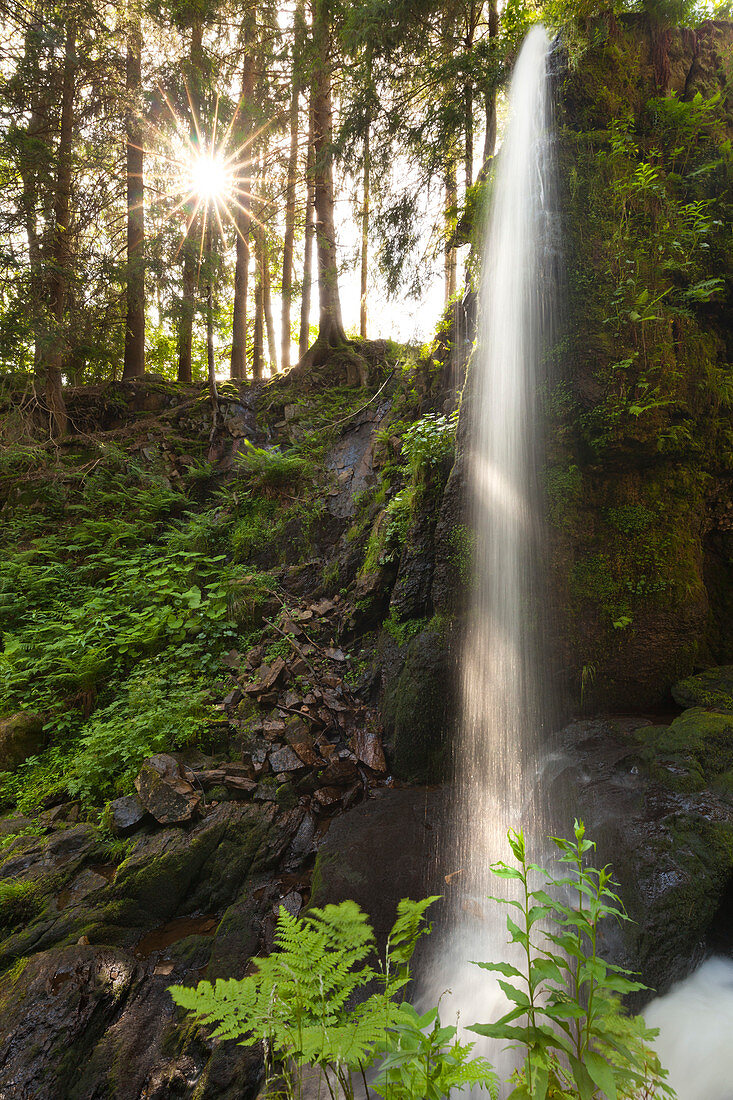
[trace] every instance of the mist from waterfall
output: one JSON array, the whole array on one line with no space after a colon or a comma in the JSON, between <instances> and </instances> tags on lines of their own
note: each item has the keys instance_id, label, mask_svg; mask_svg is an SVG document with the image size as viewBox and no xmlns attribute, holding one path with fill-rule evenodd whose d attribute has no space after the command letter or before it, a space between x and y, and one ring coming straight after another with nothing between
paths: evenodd
<instances>
[{"instance_id":1,"label":"mist from waterfall","mask_svg":"<svg viewBox=\"0 0 733 1100\"><path fill-rule=\"evenodd\" d=\"M548 63L549 40L539 25L529 32L515 66L509 97L509 117L493 187L480 294L479 330L464 396L471 414L467 436L474 574L468 625L462 649L460 727L455 736L455 767L449 845L438 861L449 873L445 889L451 909L447 928L436 936L426 993L436 998L448 988L452 994L441 1002L441 1015L447 1022L458 1010L462 1023L495 1019L501 1007L500 992L488 974L469 964L469 960L507 959L505 911L486 897L497 890L489 865L508 856L507 829L523 829L530 845L548 832L539 773L549 694L543 682L543 620L546 611L540 488L541 438L537 395L543 375L542 354L555 308L552 291L555 253Z\"/></svg>"}]
</instances>

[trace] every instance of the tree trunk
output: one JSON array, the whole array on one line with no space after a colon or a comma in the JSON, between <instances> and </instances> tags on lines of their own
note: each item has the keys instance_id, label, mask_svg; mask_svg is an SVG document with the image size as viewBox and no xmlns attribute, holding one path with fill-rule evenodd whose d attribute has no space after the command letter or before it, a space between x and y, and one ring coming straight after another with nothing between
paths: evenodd
<instances>
[{"instance_id":1,"label":"tree trunk","mask_svg":"<svg viewBox=\"0 0 733 1100\"><path fill-rule=\"evenodd\" d=\"M304 240L304 256L299 343L299 359L303 358L307 352L310 339L310 316L312 284L313 250L315 230L315 201L313 175L314 145L313 112L309 109L309 131L306 173L306 198Z\"/></svg>"},{"instance_id":2,"label":"tree trunk","mask_svg":"<svg viewBox=\"0 0 733 1100\"><path fill-rule=\"evenodd\" d=\"M253 381L261 381L263 376L263 298L261 272L258 264L256 271L255 282L255 314L253 338L252 369Z\"/></svg>"},{"instance_id":3,"label":"tree trunk","mask_svg":"<svg viewBox=\"0 0 733 1100\"><path fill-rule=\"evenodd\" d=\"M361 234L360 311L360 334L362 338L367 339L367 303L368 255L370 204L370 131L371 121L370 114L368 111L365 123L363 162L363 198Z\"/></svg>"},{"instance_id":4,"label":"tree trunk","mask_svg":"<svg viewBox=\"0 0 733 1100\"><path fill-rule=\"evenodd\" d=\"M123 379L139 377L145 373L145 269L144 250L145 244L143 170L144 164L143 137L138 115L141 84L142 31L140 15L136 14L128 31L126 70L127 116L126 120L127 142L126 146L127 166L127 254L126 293L127 303Z\"/></svg>"},{"instance_id":5,"label":"tree trunk","mask_svg":"<svg viewBox=\"0 0 733 1100\"><path fill-rule=\"evenodd\" d=\"M213 425L214 431L219 424L219 410L218 393L216 380L214 346L214 329L213 274L213 248L211 219L210 216L207 220L206 243L208 273L206 293L206 336L207 358L207 371L209 391L212 407Z\"/></svg>"},{"instance_id":6,"label":"tree trunk","mask_svg":"<svg viewBox=\"0 0 733 1100\"><path fill-rule=\"evenodd\" d=\"M496 116L496 91L493 87L485 92L485 117L486 123L483 156L484 169L494 154L496 142L497 125ZM498 35L499 24L498 17L497 0L489 0L488 11L488 35L490 40L496 39Z\"/></svg>"},{"instance_id":7,"label":"tree trunk","mask_svg":"<svg viewBox=\"0 0 733 1100\"><path fill-rule=\"evenodd\" d=\"M296 206L296 184L298 151L299 83L295 69L298 40L302 25L302 4L299 4L295 14L292 84L290 108L290 144L287 171L287 179L285 203L285 230L283 251L282 300L281 363L283 372L289 370L291 361L291 316L293 259Z\"/></svg>"},{"instance_id":8,"label":"tree trunk","mask_svg":"<svg viewBox=\"0 0 733 1100\"><path fill-rule=\"evenodd\" d=\"M261 230L259 236L259 259L261 272L262 297L271 375L278 372L277 344L276 344L272 304L269 253L265 233Z\"/></svg>"},{"instance_id":9,"label":"tree trunk","mask_svg":"<svg viewBox=\"0 0 733 1100\"><path fill-rule=\"evenodd\" d=\"M251 151L248 146L252 133L252 104L256 75L253 52L256 35L255 9L251 7L245 31L245 56L242 75L241 96L241 107L243 118L237 134L238 145L242 151L242 159L237 169L234 219L236 234L236 257L232 327L231 378L239 380L247 379L247 315L249 282L252 174L251 169Z\"/></svg>"},{"instance_id":10,"label":"tree trunk","mask_svg":"<svg viewBox=\"0 0 733 1100\"><path fill-rule=\"evenodd\" d=\"M45 146L42 137L45 125L41 101L42 85L39 54L39 44L43 31L43 17L42 4L37 3L32 18L27 27L24 50L29 90L29 117L26 132L26 141L19 147L19 167L22 183L21 201L28 246L30 277L30 309L34 342L34 373L39 377L42 372L44 337L44 310L46 303L46 280L44 276L44 259L38 227L39 167L39 146L44 149L41 159L45 159Z\"/></svg>"},{"instance_id":11,"label":"tree trunk","mask_svg":"<svg viewBox=\"0 0 733 1100\"><path fill-rule=\"evenodd\" d=\"M192 350L193 324L195 309L195 295L197 252L194 237L194 217L188 223L183 249L182 296L178 332L178 382L192 382ZM188 83L192 115L189 132L191 142L195 147L198 143L198 131L197 127L201 109L201 76L203 61L203 24L200 19L193 23L189 58L190 78Z\"/></svg>"},{"instance_id":12,"label":"tree trunk","mask_svg":"<svg viewBox=\"0 0 733 1100\"><path fill-rule=\"evenodd\" d=\"M457 199L456 170L455 160L446 168L445 185L446 234L445 257L445 299L446 303L456 295L457 266L456 249L451 245L452 229Z\"/></svg>"},{"instance_id":13,"label":"tree trunk","mask_svg":"<svg viewBox=\"0 0 733 1100\"><path fill-rule=\"evenodd\" d=\"M51 418L53 434L62 437L66 432L68 421L62 390L62 367L66 354L67 344L63 328L67 302L70 256L70 221L72 174L72 147L74 127L74 105L77 33L75 19L67 22L64 59L60 126L57 159L57 178L55 198L53 243L52 252L53 269L49 286L50 340L45 359L45 395Z\"/></svg>"},{"instance_id":14,"label":"tree trunk","mask_svg":"<svg viewBox=\"0 0 733 1100\"><path fill-rule=\"evenodd\" d=\"M249 236L249 225L244 226L240 224L241 211L234 216L237 227L236 244L236 261L234 281L234 293L232 335L231 366L230 377L235 380L245 380L247 375L247 316L250 252L248 240Z\"/></svg>"},{"instance_id":15,"label":"tree trunk","mask_svg":"<svg viewBox=\"0 0 733 1100\"><path fill-rule=\"evenodd\" d=\"M313 0L313 37L315 54L313 74L314 172L314 187L319 296L319 323L318 344L327 348L347 343L342 320L338 282L338 271L334 217L332 137L331 52L329 0Z\"/></svg>"}]
</instances>

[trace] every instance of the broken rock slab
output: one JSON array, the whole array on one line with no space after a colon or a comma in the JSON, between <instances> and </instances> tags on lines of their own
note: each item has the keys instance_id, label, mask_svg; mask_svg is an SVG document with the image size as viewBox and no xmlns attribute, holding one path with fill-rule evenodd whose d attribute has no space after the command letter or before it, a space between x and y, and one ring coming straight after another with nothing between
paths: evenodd
<instances>
[{"instance_id":1,"label":"broken rock slab","mask_svg":"<svg viewBox=\"0 0 733 1100\"><path fill-rule=\"evenodd\" d=\"M201 801L201 795L185 777L179 764L173 757L166 754L158 754L145 761L135 781L135 786L143 806L161 824L176 824L191 820L198 809Z\"/></svg>"}]
</instances>

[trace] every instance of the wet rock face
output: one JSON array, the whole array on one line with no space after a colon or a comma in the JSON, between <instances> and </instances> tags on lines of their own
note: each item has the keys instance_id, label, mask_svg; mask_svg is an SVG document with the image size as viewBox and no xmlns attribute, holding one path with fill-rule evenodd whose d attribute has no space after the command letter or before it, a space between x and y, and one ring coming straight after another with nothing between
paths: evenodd
<instances>
[{"instance_id":1,"label":"wet rock face","mask_svg":"<svg viewBox=\"0 0 733 1100\"><path fill-rule=\"evenodd\" d=\"M598 862L612 864L620 894L634 923L622 927L609 925L604 930L605 950L626 966L641 972L642 980L653 989L664 993L674 981L686 975L703 957L717 921L719 907L733 878L733 798L726 788L679 789L677 765L662 754L648 750L667 729L652 727L642 719L624 720L608 718L574 722L561 733L562 747L555 764L550 798L557 808L556 828L567 833L573 814L585 820L588 835L598 843ZM700 729L700 715L689 710L669 726L670 732L683 717L694 742L693 727Z\"/></svg>"},{"instance_id":2,"label":"wet rock face","mask_svg":"<svg viewBox=\"0 0 733 1100\"><path fill-rule=\"evenodd\" d=\"M448 625L443 620L434 620L403 646L398 646L389 638L383 638L383 693L382 716L392 769L396 777L409 782L434 781L445 775L444 759L447 746L447 730L455 702L454 668L450 648L450 633Z\"/></svg>"},{"instance_id":3,"label":"wet rock face","mask_svg":"<svg viewBox=\"0 0 733 1100\"><path fill-rule=\"evenodd\" d=\"M402 897L421 898L431 893L433 868L438 842L439 828L445 814L449 793L446 788L381 789L369 800L348 814L335 819L319 848L313 880L312 904L322 906L353 898L368 913L381 949L394 922L397 903Z\"/></svg>"},{"instance_id":4,"label":"wet rock face","mask_svg":"<svg viewBox=\"0 0 733 1100\"><path fill-rule=\"evenodd\" d=\"M227 802L213 808L198 822L157 827L150 817L128 842L122 864L110 863L103 838L90 824L55 827L48 836L19 836L2 851L1 877L33 884L34 907L24 922L6 929L0 959L0 1094L23 1100L85 1100L108 1095L120 1100L180 1096L221 1100L256 1096L260 1070L259 1056L238 1046L213 1042L202 1032L183 1029L166 988L172 983L194 983L204 976L241 976L249 958L265 946L279 901L298 892L298 867L312 850L315 827L302 807L283 812L276 805Z\"/></svg>"}]
</instances>

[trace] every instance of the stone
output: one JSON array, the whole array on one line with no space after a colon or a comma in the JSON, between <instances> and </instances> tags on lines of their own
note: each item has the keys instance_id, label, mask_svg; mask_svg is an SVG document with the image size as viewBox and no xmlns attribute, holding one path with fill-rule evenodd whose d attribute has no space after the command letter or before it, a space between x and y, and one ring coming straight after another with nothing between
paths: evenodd
<instances>
[{"instance_id":1,"label":"stone","mask_svg":"<svg viewBox=\"0 0 733 1100\"><path fill-rule=\"evenodd\" d=\"M21 832L25 829L34 824L33 819L17 813L12 816L0 819L0 838L14 835Z\"/></svg>"},{"instance_id":2,"label":"stone","mask_svg":"<svg viewBox=\"0 0 733 1100\"><path fill-rule=\"evenodd\" d=\"M661 994L675 981L687 975L709 951L716 920L729 921L729 895L733 864L733 820L729 797L712 789L678 790L667 782L662 763L668 759L666 752L657 757L655 745L672 731L640 725L630 734L620 719L593 719L571 723L561 734L560 751L554 752L554 778L547 797L550 805L573 807L569 819L555 828L565 836L571 828L573 814L585 822L587 836L599 845L592 861L599 866L609 863L631 922L604 922L602 954L618 964L641 974L641 980ZM642 1006L638 996L632 999L635 1009Z\"/></svg>"},{"instance_id":3,"label":"stone","mask_svg":"<svg viewBox=\"0 0 733 1100\"><path fill-rule=\"evenodd\" d=\"M674 701L684 708L699 707L733 714L733 665L714 667L680 681L673 685L671 690Z\"/></svg>"},{"instance_id":4,"label":"stone","mask_svg":"<svg viewBox=\"0 0 733 1100\"><path fill-rule=\"evenodd\" d=\"M333 786L325 786L318 789L313 796L313 801L317 808L325 810L332 810L340 803L342 792L340 788Z\"/></svg>"},{"instance_id":5,"label":"stone","mask_svg":"<svg viewBox=\"0 0 733 1100\"><path fill-rule=\"evenodd\" d=\"M224 782L227 789L234 798L242 797L243 798L251 795L257 790L257 782L251 779L227 774Z\"/></svg>"},{"instance_id":6,"label":"stone","mask_svg":"<svg viewBox=\"0 0 733 1100\"><path fill-rule=\"evenodd\" d=\"M127 836L134 832L141 826L148 812L137 794L131 794L117 798L108 804L105 816L105 820L111 832L118 837Z\"/></svg>"},{"instance_id":7,"label":"stone","mask_svg":"<svg viewBox=\"0 0 733 1100\"><path fill-rule=\"evenodd\" d=\"M645 737L654 753L653 772L675 790L685 791L701 790L719 776L733 768L733 715L706 710L700 707L693 707L686 710L667 727L652 727L653 732ZM642 736L647 732L642 729L638 732ZM669 774L662 775L665 768Z\"/></svg>"},{"instance_id":8,"label":"stone","mask_svg":"<svg viewBox=\"0 0 733 1100\"><path fill-rule=\"evenodd\" d=\"M452 663L449 656L444 622L439 621L430 623L401 650L394 662L390 661L388 650L395 646L393 640L383 636L381 640L386 682L384 688L381 709L385 733L385 745L393 773L397 778L412 782L423 781L432 782L443 777L448 717L452 712L455 696Z\"/></svg>"},{"instance_id":9,"label":"stone","mask_svg":"<svg viewBox=\"0 0 733 1100\"><path fill-rule=\"evenodd\" d=\"M135 780L135 786L143 806L161 824L174 824L189 821L197 811L202 797L183 775L178 761L166 754L158 754L146 760Z\"/></svg>"},{"instance_id":10,"label":"stone","mask_svg":"<svg viewBox=\"0 0 733 1100\"><path fill-rule=\"evenodd\" d=\"M288 772L297 770L303 766L303 762L297 753L289 746L285 746L281 748L270 752L269 758L270 766L273 772Z\"/></svg>"},{"instance_id":11,"label":"stone","mask_svg":"<svg viewBox=\"0 0 733 1100\"><path fill-rule=\"evenodd\" d=\"M354 734L354 751L357 758L364 764L372 770L379 773L383 773L387 771L385 758L380 736L377 732L366 727L359 727Z\"/></svg>"},{"instance_id":12,"label":"stone","mask_svg":"<svg viewBox=\"0 0 733 1100\"><path fill-rule=\"evenodd\" d=\"M231 649L227 654L222 657L222 663L232 671L239 671L242 663L242 655L235 649Z\"/></svg>"},{"instance_id":13,"label":"stone","mask_svg":"<svg viewBox=\"0 0 733 1100\"><path fill-rule=\"evenodd\" d=\"M281 908L286 910L286 912L293 916L297 916L301 910L303 901L302 896L298 891L291 891L277 902L275 908L278 914Z\"/></svg>"},{"instance_id":14,"label":"stone","mask_svg":"<svg viewBox=\"0 0 733 1100\"><path fill-rule=\"evenodd\" d=\"M0 771L15 771L28 757L36 755L42 748L44 742L43 731L43 721L40 716L29 711L23 711L0 718Z\"/></svg>"},{"instance_id":15,"label":"stone","mask_svg":"<svg viewBox=\"0 0 733 1100\"><path fill-rule=\"evenodd\" d=\"M439 851L437 843L438 829L449 799L448 790L423 788L399 789L376 788L370 798L346 814L334 817L319 847L313 878L313 890L310 904L321 907L353 898L368 914L382 950L395 919L397 903L404 897L419 898L444 892L444 884L437 885L447 869L445 855ZM437 882L432 880L432 870L438 859ZM441 902L430 913L437 916Z\"/></svg>"},{"instance_id":16,"label":"stone","mask_svg":"<svg viewBox=\"0 0 733 1100\"><path fill-rule=\"evenodd\" d=\"M271 691L277 684L286 669L285 661L281 657L277 657L269 668L262 677L261 689L265 692ZM268 666L262 666L264 670Z\"/></svg>"},{"instance_id":17,"label":"stone","mask_svg":"<svg viewBox=\"0 0 733 1100\"><path fill-rule=\"evenodd\" d=\"M332 760L322 772L320 776L324 786L350 786L358 777L358 771L356 765L350 760L337 758Z\"/></svg>"},{"instance_id":18,"label":"stone","mask_svg":"<svg viewBox=\"0 0 733 1100\"><path fill-rule=\"evenodd\" d=\"M225 771L223 767L195 772L196 781L205 789L215 786L221 785L224 781Z\"/></svg>"}]
</instances>

